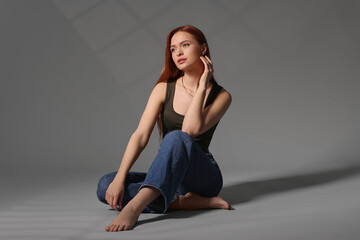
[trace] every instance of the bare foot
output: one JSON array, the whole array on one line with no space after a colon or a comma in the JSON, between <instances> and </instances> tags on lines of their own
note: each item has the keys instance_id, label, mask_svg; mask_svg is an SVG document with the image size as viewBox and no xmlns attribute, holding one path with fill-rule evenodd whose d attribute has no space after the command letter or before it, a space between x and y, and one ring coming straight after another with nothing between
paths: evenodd
<instances>
[{"instance_id":1,"label":"bare foot","mask_svg":"<svg viewBox=\"0 0 360 240\"><path fill-rule=\"evenodd\" d=\"M230 210L231 208L230 204L224 200L220 197L203 197L197 194L198 193L189 192L184 195L185 196L180 195L178 199L170 205L171 210L172 209L190 210L205 209L210 209L214 208L219 209L225 209Z\"/></svg>"},{"instance_id":2,"label":"bare foot","mask_svg":"<svg viewBox=\"0 0 360 240\"><path fill-rule=\"evenodd\" d=\"M209 201L209 206L212 208L228 209L227 210L231 209L231 207L229 203L220 197L211 197Z\"/></svg>"},{"instance_id":3,"label":"bare foot","mask_svg":"<svg viewBox=\"0 0 360 240\"><path fill-rule=\"evenodd\" d=\"M127 230L131 230L136 223L138 219L141 212L140 212L134 208L134 207L129 204L127 204L121 211L118 215L112 222L112 223L108 225L105 229L107 231L113 232Z\"/></svg>"}]
</instances>

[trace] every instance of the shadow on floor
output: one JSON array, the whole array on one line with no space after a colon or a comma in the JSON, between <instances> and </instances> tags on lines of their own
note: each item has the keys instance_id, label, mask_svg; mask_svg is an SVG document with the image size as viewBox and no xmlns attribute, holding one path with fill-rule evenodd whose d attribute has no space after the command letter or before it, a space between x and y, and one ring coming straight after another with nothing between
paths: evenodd
<instances>
[{"instance_id":1,"label":"shadow on floor","mask_svg":"<svg viewBox=\"0 0 360 240\"><path fill-rule=\"evenodd\" d=\"M350 166L333 170L321 171L311 173L301 174L293 176L287 176L271 179L265 179L256 181L242 182L228 186L224 186L219 195L221 197L227 201L232 205L244 203L269 195L284 192L296 190L329 183L336 181L359 174L360 174L360 166L354 165L356 166ZM138 221L137 225L139 225L151 222L169 219L174 219L187 218L210 211L208 210L197 210L195 211L168 211L167 214L158 216L154 218Z\"/></svg>"},{"instance_id":2,"label":"shadow on floor","mask_svg":"<svg viewBox=\"0 0 360 240\"><path fill-rule=\"evenodd\" d=\"M286 176L278 178L253 181L245 182L223 187L223 188L219 195L220 196L231 204L238 204L251 201L268 195L310 187L329 183L343 179L355 175L360 174L360 166L350 166L348 167L320 172L301 174L294 176Z\"/></svg>"}]
</instances>

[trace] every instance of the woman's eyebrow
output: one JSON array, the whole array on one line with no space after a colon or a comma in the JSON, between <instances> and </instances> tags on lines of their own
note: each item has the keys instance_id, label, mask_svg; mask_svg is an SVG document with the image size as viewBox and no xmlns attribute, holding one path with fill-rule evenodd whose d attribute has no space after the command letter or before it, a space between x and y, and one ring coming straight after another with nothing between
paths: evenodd
<instances>
[{"instance_id":1,"label":"woman's eyebrow","mask_svg":"<svg viewBox=\"0 0 360 240\"><path fill-rule=\"evenodd\" d=\"M185 40L179 43L181 44L185 42L192 42L189 40ZM171 47L175 46L176 45L171 45Z\"/></svg>"}]
</instances>

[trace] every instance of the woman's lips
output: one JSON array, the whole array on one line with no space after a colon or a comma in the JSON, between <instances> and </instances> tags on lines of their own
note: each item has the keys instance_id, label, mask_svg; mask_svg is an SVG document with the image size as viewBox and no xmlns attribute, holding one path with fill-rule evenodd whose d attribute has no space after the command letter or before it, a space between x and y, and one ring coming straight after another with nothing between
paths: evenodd
<instances>
[{"instance_id":1,"label":"woman's lips","mask_svg":"<svg viewBox=\"0 0 360 240\"><path fill-rule=\"evenodd\" d=\"M179 59L178 62L180 64L184 63L186 60L187 59Z\"/></svg>"}]
</instances>

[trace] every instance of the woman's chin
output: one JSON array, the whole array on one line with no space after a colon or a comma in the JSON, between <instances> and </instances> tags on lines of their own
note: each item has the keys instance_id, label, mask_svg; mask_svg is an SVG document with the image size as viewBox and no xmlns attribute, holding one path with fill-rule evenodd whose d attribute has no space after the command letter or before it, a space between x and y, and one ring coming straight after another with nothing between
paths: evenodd
<instances>
[{"instance_id":1,"label":"woman's chin","mask_svg":"<svg viewBox=\"0 0 360 240\"><path fill-rule=\"evenodd\" d=\"M192 69L193 67L193 65L184 64L179 66L178 65L178 69L182 71L187 71Z\"/></svg>"},{"instance_id":2,"label":"woman's chin","mask_svg":"<svg viewBox=\"0 0 360 240\"><path fill-rule=\"evenodd\" d=\"M187 69L181 66L180 66L177 68L181 71L183 71Z\"/></svg>"}]
</instances>

